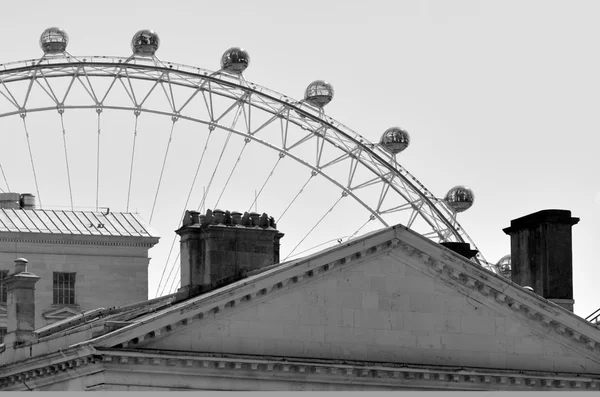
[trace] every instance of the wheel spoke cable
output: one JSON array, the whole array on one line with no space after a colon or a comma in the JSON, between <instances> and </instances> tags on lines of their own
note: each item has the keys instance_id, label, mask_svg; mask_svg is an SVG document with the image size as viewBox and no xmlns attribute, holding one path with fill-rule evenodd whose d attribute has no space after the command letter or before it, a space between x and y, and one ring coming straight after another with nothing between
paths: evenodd
<instances>
[{"instance_id":1,"label":"wheel spoke cable","mask_svg":"<svg viewBox=\"0 0 600 397\"><path fill-rule=\"evenodd\" d=\"M1 164L0 165L0 172L1 172L5 183L8 190L9 191L11 190L8 183L5 173Z\"/></svg>"},{"instance_id":2,"label":"wheel spoke cable","mask_svg":"<svg viewBox=\"0 0 600 397\"><path fill-rule=\"evenodd\" d=\"M244 145L241 150L233 167L217 200L215 204L214 208L217 208L220 201L225 191L228 186L231 179L241 159L241 157L250 140L249 139L245 141Z\"/></svg>"},{"instance_id":3,"label":"wheel spoke cable","mask_svg":"<svg viewBox=\"0 0 600 397\"><path fill-rule=\"evenodd\" d=\"M42 203L41 197L39 191L39 187L37 179L37 176L34 163L30 141L30 136L27 128L26 119L26 115L25 113L21 113L21 117L23 122L24 129L26 134L28 149L33 173L37 196L40 204L40 208L43 208Z\"/></svg>"},{"instance_id":4,"label":"wheel spoke cable","mask_svg":"<svg viewBox=\"0 0 600 397\"><path fill-rule=\"evenodd\" d=\"M140 114L139 110L134 111L135 119L132 150L131 159L129 178L128 190L127 199L126 212L129 212L130 197L131 195L132 177L134 164L134 158L136 146L136 142L138 130L138 119Z\"/></svg>"},{"instance_id":5,"label":"wheel spoke cable","mask_svg":"<svg viewBox=\"0 0 600 397\"><path fill-rule=\"evenodd\" d=\"M311 173L311 175L301 188L300 190L292 200L290 203L279 217L276 222L280 222L283 217L292 205L297 199L304 190L308 184L312 179L315 175L314 173Z\"/></svg>"},{"instance_id":6,"label":"wheel spoke cable","mask_svg":"<svg viewBox=\"0 0 600 397\"><path fill-rule=\"evenodd\" d=\"M198 163L192 183L184 206L179 224L181 224L181 220L182 221L191 196L205 155L212 135L213 130L209 127L209 134L205 143L200 159ZM171 244L168 256L165 262L159 283L157 287L156 293L155 297L158 297L159 291L163 281L164 277L176 240L177 236L175 235ZM169 274L165 281L165 285L160 292L161 296L164 291L164 289L170 278L172 270L176 263L179 258L179 253L177 256Z\"/></svg>"},{"instance_id":7,"label":"wheel spoke cable","mask_svg":"<svg viewBox=\"0 0 600 397\"><path fill-rule=\"evenodd\" d=\"M326 217L327 215L333 211L333 210L337 205L345 196L346 195L341 195L341 196L333 205L319 220L309 231L300 241L294 248L287 256L284 260L284 262L289 258L302 243L318 226Z\"/></svg>"},{"instance_id":8,"label":"wheel spoke cable","mask_svg":"<svg viewBox=\"0 0 600 397\"><path fill-rule=\"evenodd\" d=\"M270 179L273 175L275 171L275 170L280 162L284 157L284 153L280 153L278 159L275 164L270 173L266 179L258 193L259 194L256 194L254 199L250 206L249 205L248 213L252 208L252 207L257 201L260 195Z\"/></svg>"},{"instance_id":9,"label":"wheel spoke cable","mask_svg":"<svg viewBox=\"0 0 600 397\"><path fill-rule=\"evenodd\" d=\"M348 240L352 237L350 236L340 236L342 237L335 238L319 244L317 245L302 251L294 255L294 256L298 256L310 251L314 249L330 243L335 241L339 244L340 244L345 240L343 239L348 239Z\"/></svg>"},{"instance_id":10,"label":"wheel spoke cable","mask_svg":"<svg viewBox=\"0 0 600 397\"><path fill-rule=\"evenodd\" d=\"M161 184L168 156L174 130L175 124L178 119L174 116L172 119L172 124L168 142L167 145L159 179L152 208L150 216L149 223L151 223L155 209L156 204Z\"/></svg>"},{"instance_id":11,"label":"wheel spoke cable","mask_svg":"<svg viewBox=\"0 0 600 397\"><path fill-rule=\"evenodd\" d=\"M181 280L179 280L179 282L176 286L175 283L178 279L178 276L180 272L180 268L178 266L174 277L168 290L168 294L175 292L173 287L175 286L175 290L177 288Z\"/></svg>"},{"instance_id":12,"label":"wheel spoke cable","mask_svg":"<svg viewBox=\"0 0 600 397\"><path fill-rule=\"evenodd\" d=\"M230 131L225 141L222 149L213 171L207 187L203 194L203 197L200 204L197 209L197 211L204 205L205 201L217 171L224 154L229 142L238 119L241 113L241 108L239 108L233 121L231 126Z\"/></svg>"},{"instance_id":13,"label":"wheel spoke cable","mask_svg":"<svg viewBox=\"0 0 600 397\"><path fill-rule=\"evenodd\" d=\"M69 193L71 211L75 210L74 209L73 201L72 188L70 173L70 168L69 163L67 146L66 137L66 130L64 124L63 115L64 111L63 109L59 109L62 131L63 144L65 156L65 161L67 174Z\"/></svg>"},{"instance_id":14,"label":"wheel spoke cable","mask_svg":"<svg viewBox=\"0 0 600 397\"><path fill-rule=\"evenodd\" d=\"M376 218L372 215L371 215L368 220L353 233L348 239L349 240L355 237L368 223L375 219Z\"/></svg>"},{"instance_id":15,"label":"wheel spoke cable","mask_svg":"<svg viewBox=\"0 0 600 397\"><path fill-rule=\"evenodd\" d=\"M98 116L97 119L97 158L96 167L97 165L96 174L96 211L98 211L99 205L99 197L100 175L100 147L101 125L101 121L100 117L102 110L101 108L97 108L96 111Z\"/></svg>"}]
</instances>

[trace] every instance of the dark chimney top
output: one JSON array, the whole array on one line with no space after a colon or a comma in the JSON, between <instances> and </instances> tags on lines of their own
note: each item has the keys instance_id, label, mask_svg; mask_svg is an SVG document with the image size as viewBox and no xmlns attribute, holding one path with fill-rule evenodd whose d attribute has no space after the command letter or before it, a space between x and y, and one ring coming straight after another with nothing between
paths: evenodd
<instances>
[{"instance_id":1,"label":"dark chimney top","mask_svg":"<svg viewBox=\"0 0 600 397\"><path fill-rule=\"evenodd\" d=\"M511 221L511 226L502 230L511 237L511 280L522 286L531 286L536 293L573 312L572 243L572 226L579 222L579 218L571 217L571 212L567 210L547 209Z\"/></svg>"},{"instance_id":2,"label":"dark chimney top","mask_svg":"<svg viewBox=\"0 0 600 397\"><path fill-rule=\"evenodd\" d=\"M472 259L477 255L478 251L476 250L472 250L469 243L459 242L443 242L440 244L456 253L468 259Z\"/></svg>"},{"instance_id":3,"label":"dark chimney top","mask_svg":"<svg viewBox=\"0 0 600 397\"><path fill-rule=\"evenodd\" d=\"M180 244L181 287L178 291L178 300L186 299L236 281L244 277L249 272L279 263L280 240L284 235L277 230L274 218L265 214L216 210L208 210L204 216L195 211L186 211L181 228L175 232L181 237Z\"/></svg>"}]
</instances>

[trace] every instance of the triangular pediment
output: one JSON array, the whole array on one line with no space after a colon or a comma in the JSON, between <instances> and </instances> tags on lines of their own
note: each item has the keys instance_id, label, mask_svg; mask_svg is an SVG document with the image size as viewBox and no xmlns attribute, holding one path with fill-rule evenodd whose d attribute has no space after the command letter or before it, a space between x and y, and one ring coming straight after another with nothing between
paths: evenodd
<instances>
[{"instance_id":1,"label":"triangular pediment","mask_svg":"<svg viewBox=\"0 0 600 397\"><path fill-rule=\"evenodd\" d=\"M81 314L81 312L75 309L70 307L64 306L65 307L54 308L50 308L43 312L42 315L46 320L56 321L71 317L77 315Z\"/></svg>"},{"instance_id":2,"label":"triangular pediment","mask_svg":"<svg viewBox=\"0 0 600 397\"><path fill-rule=\"evenodd\" d=\"M325 252L294 263L286 264L200 297L194 298L145 319L97 340L97 346L125 345L129 348L295 357L306 359L325 359L529 370L596 373L600 372L599 333L594 327L560 307L403 228L395 227L367 237L352 244Z\"/></svg>"}]
</instances>

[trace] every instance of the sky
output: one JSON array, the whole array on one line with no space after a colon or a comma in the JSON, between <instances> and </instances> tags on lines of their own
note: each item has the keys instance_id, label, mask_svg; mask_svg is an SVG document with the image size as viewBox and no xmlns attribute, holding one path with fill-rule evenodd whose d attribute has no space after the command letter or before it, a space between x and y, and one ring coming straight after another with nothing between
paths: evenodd
<instances>
[{"instance_id":1,"label":"sky","mask_svg":"<svg viewBox=\"0 0 600 397\"><path fill-rule=\"evenodd\" d=\"M600 248L600 162L598 158L600 93L600 56L598 50L600 3L593 1L492 1L458 0L341 2L308 0L300 2L263 1L105 1L95 4L78 1L12 3L0 31L5 39L0 64L40 57L39 36L46 27L60 26L71 36L68 51L75 56L107 55L130 56L130 39L138 29L154 29L162 39L157 57L169 61L217 71L221 54L229 47L240 46L248 50L252 63L243 76L249 81L300 100L308 83L319 78L329 81L335 88L335 99L326 107L326 113L374 143L388 127L399 125L410 133L412 143L397 160L440 198L454 185L466 185L475 191L475 205L457 218L489 262L495 262L510 251L510 238L502 232L511 220L544 209L566 209L581 220L573 229L573 257L575 312L584 317L600 307L593 280L600 277ZM105 117L102 125L106 148L114 148L101 160L110 167L102 175L104 197L112 189L111 178L129 172L127 161L116 162L131 150L132 116L126 119ZM138 149L149 153L138 183L133 186L151 198L162 161L170 123L145 124L139 128L148 133ZM35 161L63 161L59 122L54 114L46 120L28 116ZM65 121L73 161L93 158L96 149L78 138L79 133L91 139L97 127L92 116L80 125L76 115L65 113ZM185 145L196 137L179 131L172 149L173 162L181 160L188 180L194 168L182 161L195 157L204 140ZM153 297L175 226L160 226L162 250L151 251L152 258L161 258L150 265L150 293ZM279 225L290 239L303 235L294 229L310 215L313 201L291 209L293 221ZM185 196L189 187L164 184L169 193L156 202L172 220L179 217L181 209L165 198L170 195ZM324 221L332 229L356 231L350 219L353 209L343 207L344 211ZM313 190L306 193L326 210L334 198L329 190ZM18 123L1 129L4 143L22 137L23 129ZM31 176L21 178L15 170L10 176L17 191L32 191ZM55 181L40 165L40 186L51 192ZM255 166L267 173L275 160L256 154ZM211 170L209 166L188 208L196 205ZM287 180L305 180L297 167L285 171ZM95 190L94 172L78 185ZM231 167L236 157L229 153L222 168ZM43 146L42 130L55 135ZM63 196L47 205L67 206ZM13 149L3 145L0 155L9 156ZM144 174L151 175L146 184L153 189L143 190ZM168 170L175 175L179 167L170 162ZM270 211L265 197L259 210ZM310 222L324 214L315 210ZM275 190L267 190L265 196L276 195ZM213 155L221 149L214 145Z\"/></svg>"}]
</instances>

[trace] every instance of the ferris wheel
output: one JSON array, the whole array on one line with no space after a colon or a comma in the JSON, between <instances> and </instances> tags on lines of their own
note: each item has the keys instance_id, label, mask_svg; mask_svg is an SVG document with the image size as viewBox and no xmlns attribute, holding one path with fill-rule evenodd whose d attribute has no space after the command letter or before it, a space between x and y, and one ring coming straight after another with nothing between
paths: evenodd
<instances>
[{"instance_id":1,"label":"ferris wheel","mask_svg":"<svg viewBox=\"0 0 600 397\"><path fill-rule=\"evenodd\" d=\"M382 227L402 224L437 242L467 242L478 248L457 220L457 214L470 208L475 199L472 190L458 185L441 198L432 193L402 165L402 153L410 144L410 136L404 129L395 126L383 131L379 141L373 143L329 116L324 109L335 98L332 84L319 80L310 83L300 101L245 80L244 74L250 63L249 53L240 48L230 48L223 55L217 72L159 60L156 54L160 44L159 36L151 30L139 30L131 41L132 55L127 57L75 56L66 51L69 40L66 31L50 27L40 36L41 58L0 65L0 138L11 145L0 145L0 191L34 192L41 208L139 212L162 236L160 247L153 250L150 271L161 276L154 295L172 292L179 286L175 233L187 208L264 212L275 218L278 228L286 234L281 259L291 259L331 245L341 243ZM496 273L496 267L487 263L480 251L474 261Z\"/></svg>"}]
</instances>

